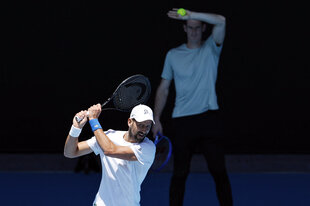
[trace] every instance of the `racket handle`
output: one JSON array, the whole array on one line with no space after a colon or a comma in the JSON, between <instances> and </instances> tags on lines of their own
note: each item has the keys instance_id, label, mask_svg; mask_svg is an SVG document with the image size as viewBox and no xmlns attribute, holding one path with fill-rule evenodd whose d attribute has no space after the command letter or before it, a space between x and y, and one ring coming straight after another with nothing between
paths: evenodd
<instances>
[{"instance_id":1,"label":"racket handle","mask_svg":"<svg viewBox=\"0 0 310 206\"><path fill-rule=\"evenodd\" d=\"M156 146L157 144L161 139L162 138L158 138L164 136L159 132L157 132L154 143Z\"/></svg>"},{"instance_id":2,"label":"racket handle","mask_svg":"<svg viewBox=\"0 0 310 206\"><path fill-rule=\"evenodd\" d=\"M82 121L84 118L80 118L77 116L75 116L75 118L78 123ZM86 115L88 118L89 113L88 110Z\"/></svg>"},{"instance_id":3,"label":"racket handle","mask_svg":"<svg viewBox=\"0 0 310 206\"><path fill-rule=\"evenodd\" d=\"M155 145L157 145L158 141L158 135L156 135L154 142Z\"/></svg>"}]
</instances>

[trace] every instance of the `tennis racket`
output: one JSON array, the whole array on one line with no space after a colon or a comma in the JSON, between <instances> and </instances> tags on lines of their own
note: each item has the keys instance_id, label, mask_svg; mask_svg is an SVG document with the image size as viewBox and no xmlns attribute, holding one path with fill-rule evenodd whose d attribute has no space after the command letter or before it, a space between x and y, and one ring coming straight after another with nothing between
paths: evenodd
<instances>
[{"instance_id":1,"label":"tennis racket","mask_svg":"<svg viewBox=\"0 0 310 206\"><path fill-rule=\"evenodd\" d=\"M165 136L158 132L155 138L154 143L156 146L156 152L154 161L152 165L151 170L158 172L159 171L163 169L167 164L168 163L172 153L172 144L169 138Z\"/></svg>"},{"instance_id":2,"label":"tennis racket","mask_svg":"<svg viewBox=\"0 0 310 206\"><path fill-rule=\"evenodd\" d=\"M149 79L145 76L140 74L136 74L136 75L131 76L126 79L122 82L119 85L110 97L101 105L103 111L104 110L118 110L123 112L127 112L131 111L132 108L139 104L143 104L147 102L150 96L151 92L151 85ZM79 122L83 119L76 116L76 121ZM111 102L111 107L107 107L109 102Z\"/></svg>"}]
</instances>

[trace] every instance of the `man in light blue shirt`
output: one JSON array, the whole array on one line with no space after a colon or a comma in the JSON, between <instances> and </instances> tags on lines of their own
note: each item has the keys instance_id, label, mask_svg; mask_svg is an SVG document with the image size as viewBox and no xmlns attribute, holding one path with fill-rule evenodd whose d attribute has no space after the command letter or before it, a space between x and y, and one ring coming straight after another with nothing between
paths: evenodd
<instances>
[{"instance_id":1,"label":"man in light blue shirt","mask_svg":"<svg viewBox=\"0 0 310 206\"><path fill-rule=\"evenodd\" d=\"M154 137L159 132L163 133L163 128L160 120L161 114L165 106L169 92L170 85L173 79L175 84L176 94L175 103L172 114L175 137L172 138L174 155L174 168L170 186L170 206L182 206L183 202L186 180L189 173L191 157L194 152L197 145L202 147L202 151L207 161L209 170L214 179L216 186L217 195L221 206L232 206L232 194L229 179L226 171L224 154L217 140L217 135L218 123L217 112L219 108L217 101L216 89L215 87L219 60L225 35L225 26L226 22L225 17L216 14L196 12L186 10L186 15L182 16L177 13L177 8L168 12L168 17L173 19L184 20L184 30L187 35L187 43L172 49L167 53L163 70L161 82L157 90L155 99L154 116L156 123L152 129ZM203 42L202 35L206 28L207 24L212 26L212 31L210 36Z\"/></svg>"},{"instance_id":2,"label":"man in light blue shirt","mask_svg":"<svg viewBox=\"0 0 310 206\"><path fill-rule=\"evenodd\" d=\"M203 113L208 110L214 110L218 109L217 97L216 95L215 86L217 75L217 69L222 46L217 46L213 38L209 37L200 47L191 49L185 44L170 50L167 54L162 75L162 78L166 80L174 80L176 91L176 96L175 105L172 116L173 118Z\"/></svg>"}]
</instances>

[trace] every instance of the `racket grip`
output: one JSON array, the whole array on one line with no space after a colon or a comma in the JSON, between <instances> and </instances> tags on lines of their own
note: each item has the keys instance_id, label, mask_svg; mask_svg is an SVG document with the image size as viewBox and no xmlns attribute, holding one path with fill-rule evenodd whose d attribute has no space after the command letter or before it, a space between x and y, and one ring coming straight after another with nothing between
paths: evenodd
<instances>
[{"instance_id":1,"label":"racket grip","mask_svg":"<svg viewBox=\"0 0 310 206\"><path fill-rule=\"evenodd\" d=\"M154 143L156 146L157 144L160 140L159 136L160 137L163 135L159 132L157 132Z\"/></svg>"},{"instance_id":2,"label":"racket grip","mask_svg":"<svg viewBox=\"0 0 310 206\"><path fill-rule=\"evenodd\" d=\"M82 121L84 118L80 118L77 116L75 116L75 118L78 123ZM87 110L86 118L87 116L88 118L89 113Z\"/></svg>"}]
</instances>

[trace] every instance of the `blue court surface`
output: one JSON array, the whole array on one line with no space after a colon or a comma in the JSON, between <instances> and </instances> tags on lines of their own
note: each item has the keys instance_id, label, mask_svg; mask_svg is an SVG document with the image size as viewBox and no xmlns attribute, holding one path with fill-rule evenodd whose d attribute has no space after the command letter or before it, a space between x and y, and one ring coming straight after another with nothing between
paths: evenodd
<instances>
[{"instance_id":1,"label":"blue court surface","mask_svg":"<svg viewBox=\"0 0 310 206\"><path fill-rule=\"evenodd\" d=\"M68 172L50 172L41 173L29 172L0 172L0 206L66 206L70 205L79 206L91 206L93 200L99 185L100 177L100 173L92 173L88 174ZM245 174L237 173L233 173L228 175L230 176L235 206L310 206L310 174L306 173L249 173ZM188 178L184 206L192 206L203 205L218 206L213 181L209 173L191 173ZM141 197L141 206L168 206L168 198L169 184L171 173L149 173L142 186Z\"/></svg>"}]
</instances>

